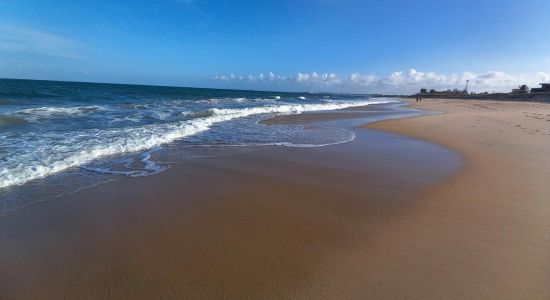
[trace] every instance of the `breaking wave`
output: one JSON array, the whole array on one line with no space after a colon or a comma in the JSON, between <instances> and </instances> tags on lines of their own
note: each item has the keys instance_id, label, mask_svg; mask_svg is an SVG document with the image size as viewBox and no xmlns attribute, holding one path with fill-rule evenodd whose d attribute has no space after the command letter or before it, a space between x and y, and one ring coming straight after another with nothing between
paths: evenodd
<instances>
[{"instance_id":1,"label":"breaking wave","mask_svg":"<svg viewBox=\"0 0 550 300\"><path fill-rule=\"evenodd\" d=\"M187 137L209 130L213 125L248 116L266 114L298 114L306 112L334 110L375 104L395 102L389 99L372 99L360 101L335 101L313 104L288 104L238 108L213 108L207 111L193 113L193 116L187 115L185 120L170 123L152 124L119 128L95 129L87 129L79 131L42 133L27 132L16 141L5 137L4 141L0 141L0 148L4 142L18 145L12 155L6 157L0 168L0 188L21 184L37 179L71 168L85 165L99 158L118 154L135 152L147 150ZM79 114L104 108L96 106L87 107L55 108L42 107L18 111L23 114L45 115L66 114ZM149 157L144 157L143 163L149 168L147 174L156 172L158 166L149 162ZM283 146L302 147L309 147L305 144L278 143ZM128 175L134 175L139 176L144 174L133 173Z\"/></svg>"}]
</instances>

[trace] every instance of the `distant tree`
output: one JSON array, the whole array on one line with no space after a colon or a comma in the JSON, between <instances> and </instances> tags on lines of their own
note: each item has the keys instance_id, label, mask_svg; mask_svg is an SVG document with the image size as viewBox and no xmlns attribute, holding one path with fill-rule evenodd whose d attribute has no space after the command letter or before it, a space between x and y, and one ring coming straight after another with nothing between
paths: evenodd
<instances>
[{"instance_id":1,"label":"distant tree","mask_svg":"<svg viewBox=\"0 0 550 300\"><path fill-rule=\"evenodd\" d=\"M526 85L520 85L519 88L520 93L528 93L529 91L529 87Z\"/></svg>"},{"instance_id":2,"label":"distant tree","mask_svg":"<svg viewBox=\"0 0 550 300\"><path fill-rule=\"evenodd\" d=\"M427 89L423 88L421 90L420 88L420 93L423 94L427 93Z\"/></svg>"},{"instance_id":3,"label":"distant tree","mask_svg":"<svg viewBox=\"0 0 550 300\"><path fill-rule=\"evenodd\" d=\"M430 89L431 90L428 92L432 94L438 92L434 89Z\"/></svg>"}]
</instances>

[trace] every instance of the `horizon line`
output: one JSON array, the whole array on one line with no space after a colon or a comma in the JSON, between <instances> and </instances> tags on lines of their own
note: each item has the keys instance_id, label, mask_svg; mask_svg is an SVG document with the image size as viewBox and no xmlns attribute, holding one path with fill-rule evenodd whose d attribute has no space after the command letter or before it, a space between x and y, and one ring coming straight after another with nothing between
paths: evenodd
<instances>
[{"instance_id":1,"label":"horizon line","mask_svg":"<svg viewBox=\"0 0 550 300\"><path fill-rule=\"evenodd\" d=\"M357 93L335 92L311 92L303 91L295 92L287 91L265 90L232 89L221 88L199 87L187 86L171 85L149 84L130 83L108 82L81 81L65 80L42 79L26 78L10 78L0 77L0 80L12 80L35 81L62 82L67 83L81 83L94 84L117 85L146 86L153 87L178 88L197 89L209 90L232 91L252 92L275 93L298 94L321 94L344 95L349 95L370 96L374 95L387 96L399 96L405 94L392 94L392 95L377 93Z\"/></svg>"}]
</instances>

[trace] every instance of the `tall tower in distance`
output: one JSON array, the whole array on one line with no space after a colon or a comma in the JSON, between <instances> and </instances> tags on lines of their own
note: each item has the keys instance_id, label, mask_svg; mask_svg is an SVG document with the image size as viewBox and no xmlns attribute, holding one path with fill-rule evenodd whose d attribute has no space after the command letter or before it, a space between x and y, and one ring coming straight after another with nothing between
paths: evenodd
<instances>
[{"instance_id":1,"label":"tall tower in distance","mask_svg":"<svg viewBox=\"0 0 550 300\"><path fill-rule=\"evenodd\" d=\"M469 80L466 80L466 85L463 91L464 94L468 94L468 88Z\"/></svg>"}]
</instances>

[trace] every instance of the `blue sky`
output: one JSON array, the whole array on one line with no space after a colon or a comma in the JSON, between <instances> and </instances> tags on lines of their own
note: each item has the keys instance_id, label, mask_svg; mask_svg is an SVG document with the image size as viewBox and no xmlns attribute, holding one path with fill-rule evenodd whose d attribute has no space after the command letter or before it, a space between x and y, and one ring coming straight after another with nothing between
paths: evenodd
<instances>
[{"instance_id":1,"label":"blue sky","mask_svg":"<svg viewBox=\"0 0 550 300\"><path fill-rule=\"evenodd\" d=\"M422 87L449 88L462 87L465 80L470 80L474 90L507 90L520 83L534 84L550 79L550 0L511 1L507 0L447 1L438 0L396 1L299 0L291 1L218 1L194 0L124 1L2 0L0 4L0 77L151 84L230 88L351 92L410 92Z\"/></svg>"}]
</instances>

